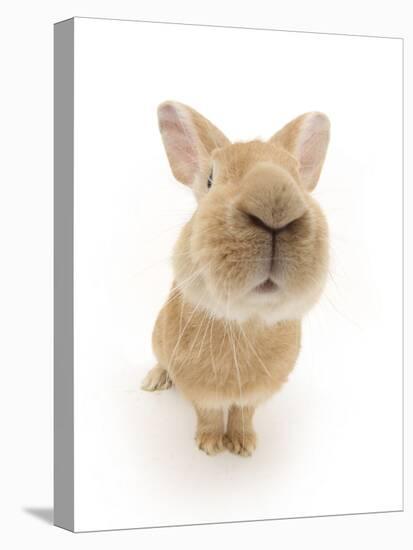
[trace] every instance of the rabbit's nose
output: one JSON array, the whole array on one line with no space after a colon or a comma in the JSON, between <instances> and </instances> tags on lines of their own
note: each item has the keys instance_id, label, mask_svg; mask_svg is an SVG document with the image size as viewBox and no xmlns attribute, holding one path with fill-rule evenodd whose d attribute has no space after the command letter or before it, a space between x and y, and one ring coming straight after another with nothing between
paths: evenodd
<instances>
[{"instance_id":1,"label":"rabbit's nose","mask_svg":"<svg viewBox=\"0 0 413 550\"><path fill-rule=\"evenodd\" d=\"M252 227L253 225L274 235L284 230L289 223L303 215L306 209L304 195L290 174L276 165L264 162L259 162L245 175L241 182L239 195L234 205L248 217L243 220Z\"/></svg>"},{"instance_id":2,"label":"rabbit's nose","mask_svg":"<svg viewBox=\"0 0 413 550\"><path fill-rule=\"evenodd\" d=\"M265 221L261 218L255 215L256 214L246 213L248 219L251 224L255 226L263 229L270 233L274 236L279 233L283 231L289 224L288 224L281 226L270 225Z\"/></svg>"}]
</instances>

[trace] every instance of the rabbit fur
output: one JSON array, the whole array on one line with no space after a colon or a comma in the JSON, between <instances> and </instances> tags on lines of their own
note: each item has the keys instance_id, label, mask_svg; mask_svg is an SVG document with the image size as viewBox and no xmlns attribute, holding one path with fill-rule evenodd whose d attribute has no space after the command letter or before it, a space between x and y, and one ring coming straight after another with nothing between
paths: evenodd
<instances>
[{"instance_id":1,"label":"rabbit fur","mask_svg":"<svg viewBox=\"0 0 413 550\"><path fill-rule=\"evenodd\" d=\"M153 332L153 349L158 363L146 376L141 388L151 391L168 389L173 383L194 406L197 416L196 443L210 456L226 449L241 456L250 456L256 447L256 435L252 423L255 407L281 388L294 366L300 349L301 319L318 300L324 287L328 265L328 229L324 214L311 194L318 181L329 141L329 119L320 112L306 113L293 120L268 140L231 143L218 128L192 108L178 102L166 101L158 107L159 126L168 159L175 178L192 189L197 201L197 209L182 230L173 252L174 281L167 301L159 313Z\"/></svg>"}]
</instances>

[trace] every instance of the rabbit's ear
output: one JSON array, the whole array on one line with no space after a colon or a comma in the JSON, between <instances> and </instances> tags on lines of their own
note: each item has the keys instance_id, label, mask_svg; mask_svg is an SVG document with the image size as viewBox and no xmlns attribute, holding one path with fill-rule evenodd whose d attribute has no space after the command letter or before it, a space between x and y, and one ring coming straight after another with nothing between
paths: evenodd
<instances>
[{"instance_id":1,"label":"rabbit's ear","mask_svg":"<svg viewBox=\"0 0 413 550\"><path fill-rule=\"evenodd\" d=\"M215 149L229 144L229 140L216 127L200 114L191 108L178 102L167 101L158 106L158 114L159 126L168 159L175 178L186 185L192 185L197 174L204 169L209 162L210 153Z\"/></svg>"},{"instance_id":2,"label":"rabbit's ear","mask_svg":"<svg viewBox=\"0 0 413 550\"><path fill-rule=\"evenodd\" d=\"M330 127L330 123L328 118L325 114L318 112L309 112L298 117L285 126L271 138L271 142L282 146L296 158L299 164L299 172L302 183L308 191L312 191L315 187L318 181L324 161L329 141Z\"/></svg>"}]
</instances>

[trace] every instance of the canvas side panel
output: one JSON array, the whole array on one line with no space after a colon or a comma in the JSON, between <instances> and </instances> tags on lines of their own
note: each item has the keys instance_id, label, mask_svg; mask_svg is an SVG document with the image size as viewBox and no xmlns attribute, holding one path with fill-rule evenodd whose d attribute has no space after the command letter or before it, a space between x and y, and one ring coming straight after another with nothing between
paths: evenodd
<instances>
[{"instance_id":1,"label":"canvas side panel","mask_svg":"<svg viewBox=\"0 0 413 550\"><path fill-rule=\"evenodd\" d=\"M73 209L74 137L74 19L55 24L54 29L54 525L74 531L74 422L73 409L74 395L74 370L73 285L73 226L74 214Z\"/></svg>"}]
</instances>

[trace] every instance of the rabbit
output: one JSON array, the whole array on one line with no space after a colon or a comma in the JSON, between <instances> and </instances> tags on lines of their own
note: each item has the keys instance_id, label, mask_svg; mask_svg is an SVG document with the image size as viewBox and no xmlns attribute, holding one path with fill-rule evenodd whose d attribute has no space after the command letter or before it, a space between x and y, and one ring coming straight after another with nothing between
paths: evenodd
<instances>
[{"instance_id":1,"label":"rabbit","mask_svg":"<svg viewBox=\"0 0 413 550\"><path fill-rule=\"evenodd\" d=\"M196 443L207 455L214 455L226 449L237 455L250 456L256 448L257 437L252 423L255 408L282 387L292 370L299 354L302 318L318 300L325 284L329 257L328 228L325 216L311 193L318 181L329 141L330 125L328 117L321 112L308 112L291 121L267 141L231 142L220 130L195 110L179 102L167 101L158 106L159 129L173 175L180 182L190 187L197 201L197 209L183 228L175 245L172 259L174 278L169 297L158 315L153 332L152 345L158 364L146 375L141 388L150 391L167 389L173 385L193 404L197 416Z\"/></svg>"}]
</instances>

